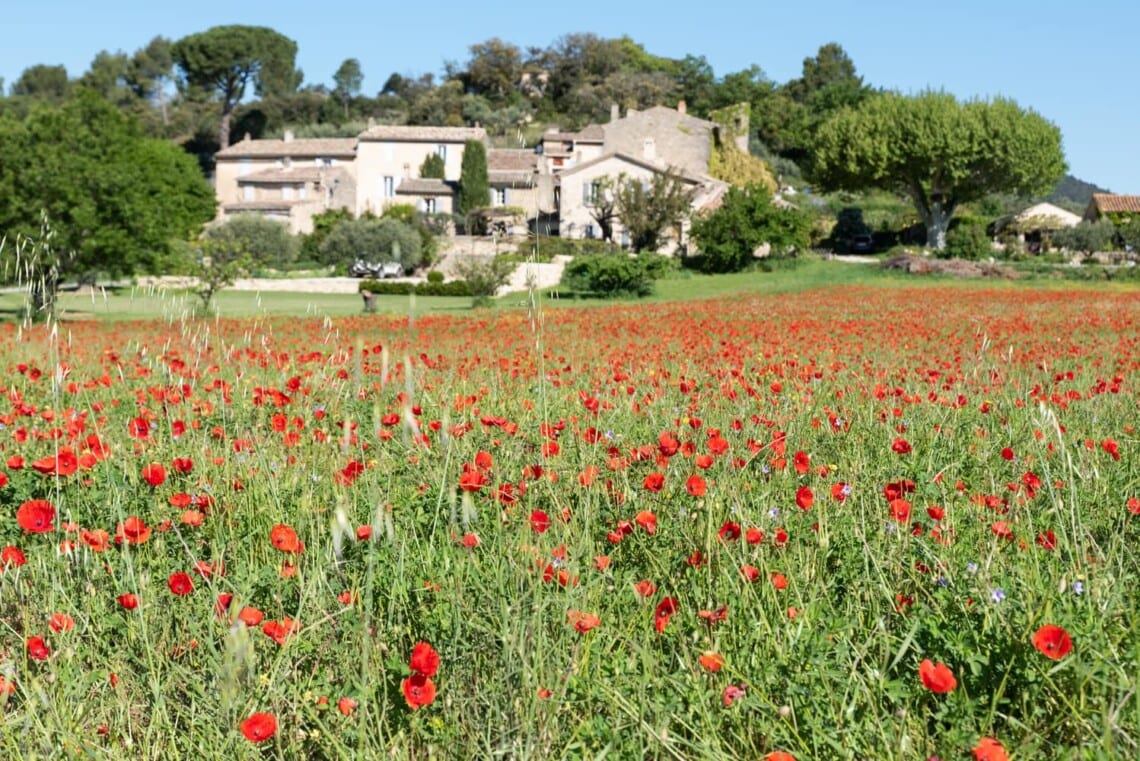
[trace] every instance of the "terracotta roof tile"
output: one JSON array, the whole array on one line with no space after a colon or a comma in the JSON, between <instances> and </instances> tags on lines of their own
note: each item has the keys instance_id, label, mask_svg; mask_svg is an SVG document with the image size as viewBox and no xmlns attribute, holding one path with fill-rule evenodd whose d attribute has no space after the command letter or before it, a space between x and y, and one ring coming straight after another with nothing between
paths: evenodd
<instances>
[{"instance_id":1,"label":"terracotta roof tile","mask_svg":"<svg viewBox=\"0 0 1140 761\"><path fill-rule=\"evenodd\" d=\"M281 157L354 157L357 143L357 138L322 138L320 139L296 139L288 140L260 139L256 140L248 139L233 144L216 154L217 159L256 157L264 158Z\"/></svg>"},{"instance_id":2,"label":"terracotta roof tile","mask_svg":"<svg viewBox=\"0 0 1140 761\"><path fill-rule=\"evenodd\" d=\"M451 195L454 191L451 185L443 180L432 178L404 178L396 189L396 194L413 195Z\"/></svg>"},{"instance_id":3,"label":"terracotta roof tile","mask_svg":"<svg viewBox=\"0 0 1140 761\"><path fill-rule=\"evenodd\" d=\"M1101 213L1115 213L1119 212L1140 213L1140 196L1097 193L1093 195L1093 202Z\"/></svg>"},{"instance_id":4,"label":"terracotta roof tile","mask_svg":"<svg viewBox=\"0 0 1140 761\"><path fill-rule=\"evenodd\" d=\"M464 142L468 140L486 140L487 136L486 131L482 128L427 126L385 125L378 125L370 128L358 136L360 140L375 141L434 142Z\"/></svg>"}]
</instances>

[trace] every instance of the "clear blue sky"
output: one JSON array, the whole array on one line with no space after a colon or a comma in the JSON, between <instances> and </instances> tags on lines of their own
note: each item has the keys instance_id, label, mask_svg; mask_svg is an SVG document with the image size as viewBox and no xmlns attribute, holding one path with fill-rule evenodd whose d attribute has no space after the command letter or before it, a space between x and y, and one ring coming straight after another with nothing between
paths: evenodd
<instances>
[{"instance_id":1,"label":"clear blue sky","mask_svg":"<svg viewBox=\"0 0 1140 761\"><path fill-rule=\"evenodd\" d=\"M390 73L441 72L444 60L466 61L468 45L496 36L519 45L546 46L566 32L592 32L604 37L627 35L661 56L705 55L719 76L757 63L777 83L798 76L803 59L829 41L841 43L868 84L908 92L937 87L962 97L1003 95L1037 111L1061 128L1071 173L1119 193L1140 194L1140 98L1136 97L1140 58L1140 2L1136 0L956 0L950 3L909 0L726 0L705 3L634 0L579 0L510 4L448 0L420 2L254 0L174 3L154 0L11 0L0 14L0 74L9 86L25 67L39 63L65 65L72 77L82 73L99 50L134 52L158 34L175 39L220 24L268 25L298 42L298 61L308 83L329 83L339 63L350 56L361 60L367 94L378 91Z\"/></svg>"}]
</instances>

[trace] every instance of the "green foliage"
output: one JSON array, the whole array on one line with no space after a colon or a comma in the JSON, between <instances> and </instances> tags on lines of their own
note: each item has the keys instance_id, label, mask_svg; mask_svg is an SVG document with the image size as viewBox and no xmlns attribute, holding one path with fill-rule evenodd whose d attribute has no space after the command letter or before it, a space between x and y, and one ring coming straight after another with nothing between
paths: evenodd
<instances>
[{"instance_id":1,"label":"green foliage","mask_svg":"<svg viewBox=\"0 0 1140 761\"><path fill-rule=\"evenodd\" d=\"M654 290L654 281L664 276L672 266L670 259L653 253L645 253L634 257L623 253L575 258L564 270L561 282L562 289L586 295L599 296L604 298L643 297L651 295Z\"/></svg>"},{"instance_id":2,"label":"green foliage","mask_svg":"<svg viewBox=\"0 0 1140 761\"><path fill-rule=\"evenodd\" d=\"M908 193L927 227L929 245L942 249L949 221L956 207L994 192L1035 193L1050 189L1066 170L1059 129L1034 112L1022 109L1011 100L971 101L963 104L947 93L928 91L912 97L889 92L869 99L856 108L839 111L819 128L814 141L813 174L823 188L857 190L874 187Z\"/></svg>"},{"instance_id":3,"label":"green foliage","mask_svg":"<svg viewBox=\"0 0 1140 761\"><path fill-rule=\"evenodd\" d=\"M1053 245L1057 247L1087 254L1096 252L1109 250L1113 247L1117 229L1110 220L1104 219L1095 222L1083 221L1072 227L1064 228L1053 233L1052 238Z\"/></svg>"},{"instance_id":4,"label":"green foliage","mask_svg":"<svg viewBox=\"0 0 1140 761\"><path fill-rule=\"evenodd\" d=\"M300 77L294 66L297 48L294 41L267 27L231 25L214 27L206 31L190 35L175 42L171 50L172 58L179 68L193 97L213 96L221 103L221 123L219 129L219 143L223 149L229 145L230 117L234 108L244 97L247 86L252 85L260 97L274 96L295 91L300 83Z\"/></svg>"},{"instance_id":5,"label":"green foliage","mask_svg":"<svg viewBox=\"0 0 1140 761\"><path fill-rule=\"evenodd\" d=\"M427 282L431 284L441 284L444 282L445 278L443 273L437 270L432 270L427 273L426 278Z\"/></svg>"},{"instance_id":6,"label":"green foliage","mask_svg":"<svg viewBox=\"0 0 1140 761\"><path fill-rule=\"evenodd\" d=\"M62 101L68 94L70 87L69 77L66 68L61 65L46 65L40 64L27 67L18 79L12 83L11 92L12 96L25 96L55 103Z\"/></svg>"},{"instance_id":7,"label":"green foliage","mask_svg":"<svg viewBox=\"0 0 1140 761\"><path fill-rule=\"evenodd\" d=\"M516 267L515 263L496 257L462 256L454 258L453 272L465 282L472 296L479 298L491 298L499 289L507 284Z\"/></svg>"},{"instance_id":8,"label":"green foliage","mask_svg":"<svg viewBox=\"0 0 1140 761\"><path fill-rule=\"evenodd\" d=\"M765 243L770 244L771 256L779 257L808 248L812 221L808 215L796 209L782 209L772 204L772 196L764 186L751 185L743 189L733 187L728 190L719 208L695 222L691 234L697 240L701 254L698 265L705 272L732 272L741 270L753 261L755 250Z\"/></svg>"},{"instance_id":9,"label":"green foliage","mask_svg":"<svg viewBox=\"0 0 1140 761\"><path fill-rule=\"evenodd\" d=\"M427 179L445 179L445 162L442 156L436 153L431 153L426 156L419 169L419 177Z\"/></svg>"},{"instance_id":10,"label":"green foliage","mask_svg":"<svg viewBox=\"0 0 1140 761\"><path fill-rule=\"evenodd\" d=\"M45 218L53 231L55 249L68 254L57 270L60 277L95 271L121 276L150 270L168 252L172 239L190 239L215 214L215 196L193 159L173 143L143 137L136 123L90 92L84 93L60 108L38 107L23 122L0 117L0 229L10 235L38 236Z\"/></svg>"},{"instance_id":11,"label":"green foliage","mask_svg":"<svg viewBox=\"0 0 1140 761\"><path fill-rule=\"evenodd\" d=\"M1129 246L1133 252L1140 252L1140 218L1136 218L1124 224L1117 226L1116 230L1118 245L1126 250Z\"/></svg>"},{"instance_id":12,"label":"green foliage","mask_svg":"<svg viewBox=\"0 0 1140 761\"><path fill-rule=\"evenodd\" d=\"M423 257L421 239L415 228L394 219L381 219L362 217L358 219L349 219L336 224L327 234L319 247L319 262L345 269L357 259L373 262L399 261L407 272L421 266Z\"/></svg>"},{"instance_id":13,"label":"green foliage","mask_svg":"<svg viewBox=\"0 0 1140 761\"><path fill-rule=\"evenodd\" d=\"M660 246L664 235L669 228L678 228L690 214L694 190L689 183L671 172L655 173L649 182L645 183L629 178L619 178L615 194L615 205L618 216L629 233L633 251L656 252Z\"/></svg>"},{"instance_id":14,"label":"green foliage","mask_svg":"<svg viewBox=\"0 0 1140 761\"><path fill-rule=\"evenodd\" d=\"M351 211L345 208L338 208L326 210L312 217L313 230L301 238L299 250L299 259L307 261L317 262L321 261L320 247L331 231L339 224L354 218ZM371 218L372 214L365 214L363 218Z\"/></svg>"},{"instance_id":15,"label":"green foliage","mask_svg":"<svg viewBox=\"0 0 1140 761\"><path fill-rule=\"evenodd\" d=\"M385 208L381 216L384 219L393 219L413 228L420 237L420 262L417 266L423 266L430 265L433 261L438 248L437 235L443 234L437 227L437 215L429 215L419 211L411 204L393 204Z\"/></svg>"},{"instance_id":16,"label":"green foliage","mask_svg":"<svg viewBox=\"0 0 1140 761\"><path fill-rule=\"evenodd\" d=\"M207 230L205 236L208 240L219 242L232 240L237 248L245 251L250 257L252 267L284 269L298 258L299 244L297 237L291 234L285 224L256 214L243 214L228 219L223 223Z\"/></svg>"},{"instance_id":17,"label":"green foliage","mask_svg":"<svg viewBox=\"0 0 1140 761\"><path fill-rule=\"evenodd\" d=\"M224 232L216 237L204 236L197 246L195 265L191 268L191 272L198 282L195 291L202 301L203 309L209 309L215 295L238 279L251 276L255 263L253 257L246 247L247 240Z\"/></svg>"},{"instance_id":18,"label":"green foliage","mask_svg":"<svg viewBox=\"0 0 1140 761\"><path fill-rule=\"evenodd\" d=\"M946 247L940 254L946 257L973 260L985 259L993 255L993 246L990 238L986 231L986 223L983 219L962 217L954 220L946 237Z\"/></svg>"},{"instance_id":19,"label":"green foliage","mask_svg":"<svg viewBox=\"0 0 1140 761\"><path fill-rule=\"evenodd\" d=\"M486 148L481 140L467 140L464 146L457 199L457 212L466 216L477 209L487 206L490 202L490 192Z\"/></svg>"},{"instance_id":20,"label":"green foliage","mask_svg":"<svg viewBox=\"0 0 1140 761\"><path fill-rule=\"evenodd\" d=\"M334 86L333 95L341 100L344 108L344 116L348 117L348 106L351 98L360 92L364 77L359 60L355 58L348 58L342 62L333 76Z\"/></svg>"}]
</instances>

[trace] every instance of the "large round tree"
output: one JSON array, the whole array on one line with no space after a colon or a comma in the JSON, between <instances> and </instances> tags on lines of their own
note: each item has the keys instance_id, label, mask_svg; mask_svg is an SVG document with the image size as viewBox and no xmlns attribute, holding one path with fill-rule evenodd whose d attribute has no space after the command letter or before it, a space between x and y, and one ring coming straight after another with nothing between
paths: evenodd
<instances>
[{"instance_id":1,"label":"large round tree","mask_svg":"<svg viewBox=\"0 0 1140 761\"><path fill-rule=\"evenodd\" d=\"M38 306L48 308L60 280L92 271L122 276L152 269L169 253L172 239L187 240L215 215L215 195L192 157L173 143L144 137L135 122L92 93L84 93L61 108L39 107L23 121L0 117L0 236L8 236L7 256L20 238L41 244L36 277Z\"/></svg>"},{"instance_id":2,"label":"large round tree","mask_svg":"<svg viewBox=\"0 0 1140 761\"><path fill-rule=\"evenodd\" d=\"M1051 189L1066 171L1060 130L1040 115L1007 99L957 101L953 95L931 90L911 97L889 92L863 102L859 107L838 112L818 128L813 147L813 176L823 190L861 190L873 187L909 194L926 226L929 246L944 249L950 219L958 206L996 192L1029 195Z\"/></svg>"}]
</instances>

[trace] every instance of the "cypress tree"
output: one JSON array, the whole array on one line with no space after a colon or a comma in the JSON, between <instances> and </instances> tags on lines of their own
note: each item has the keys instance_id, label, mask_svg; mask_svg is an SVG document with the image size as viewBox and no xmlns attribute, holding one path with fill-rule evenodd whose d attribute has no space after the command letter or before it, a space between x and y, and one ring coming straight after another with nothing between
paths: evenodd
<instances>
[{"instance_id":1,"label":"cypress tree","mask_svg":"<svg viewBox=\"0 0 1140 761\"><path fill-rule=\"evenodd\" d=\"M490 205L490 195L486 149L482 141L473 139L465 142L460 174L457 207L459 214L466 215L471 211Z\"/></svg>"}]
</instances>

